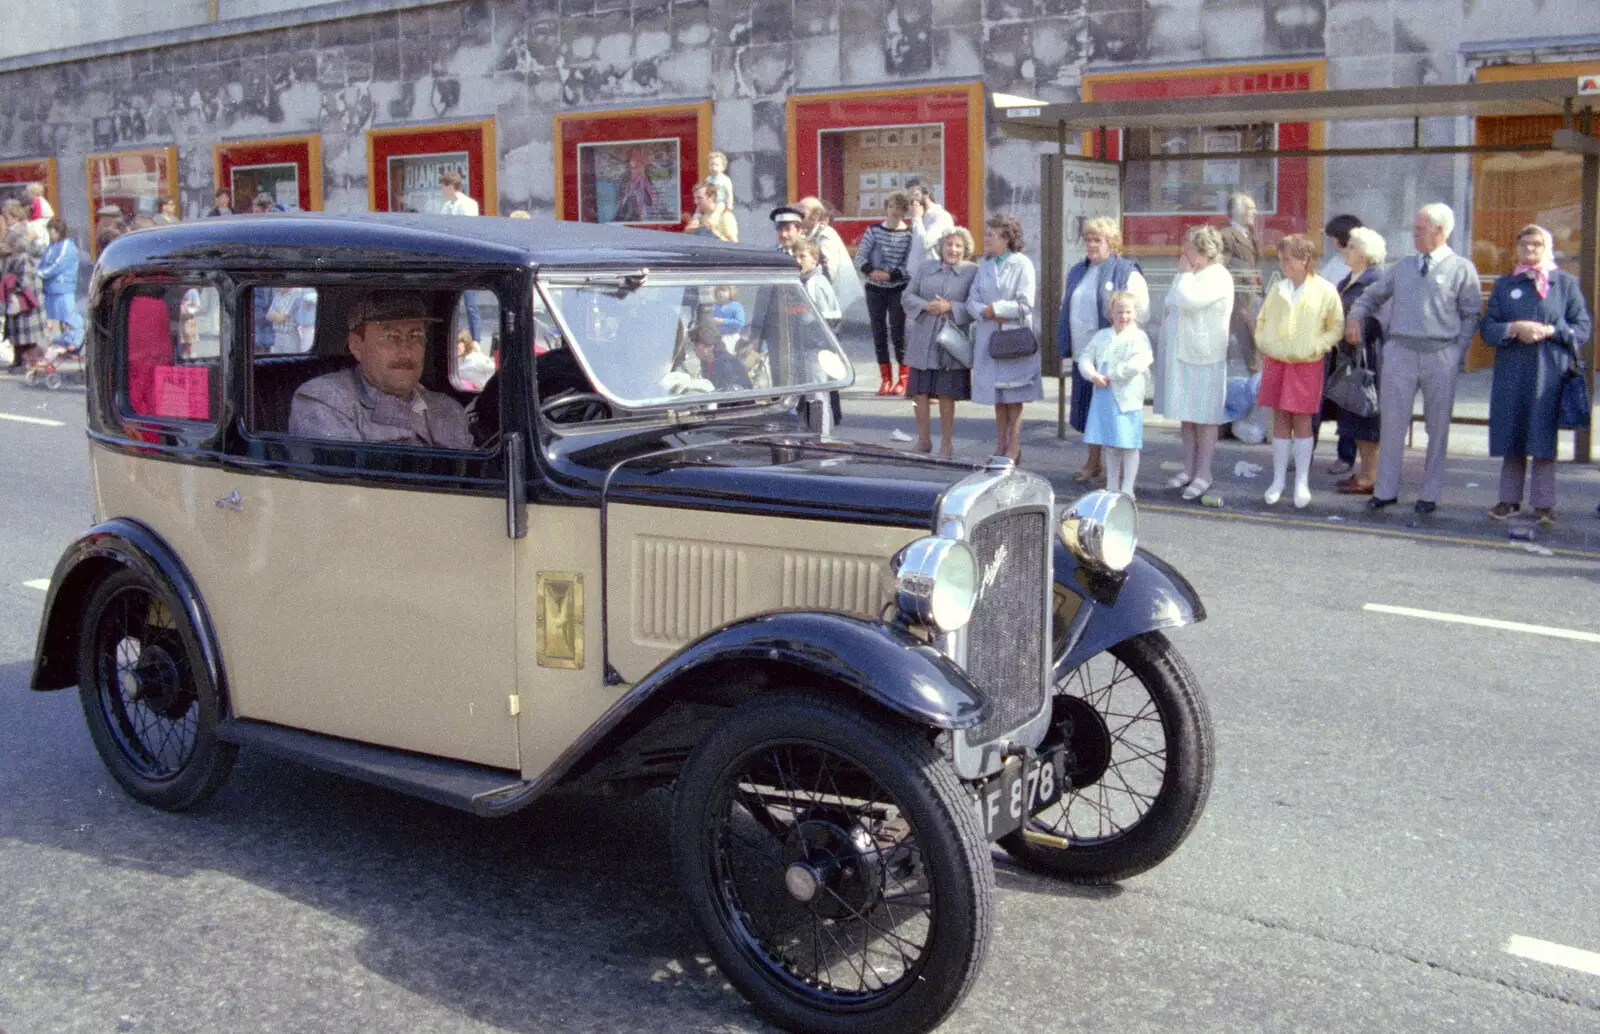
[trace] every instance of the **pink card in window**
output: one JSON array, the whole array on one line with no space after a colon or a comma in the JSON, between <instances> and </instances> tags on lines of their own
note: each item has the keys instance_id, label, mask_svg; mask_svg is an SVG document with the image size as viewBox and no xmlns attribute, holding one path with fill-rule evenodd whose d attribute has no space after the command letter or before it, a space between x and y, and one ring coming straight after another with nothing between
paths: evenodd
<instances>
[{"instance_id":1,"label":"pink card in window","mask_svg":"<svg viewBox=\"0 0 1600 1034\"><path fill-rule=\"evenodd\" d=\"M154 369L155 416L201 420L209 420L209 368L205 366L159 366Z\"/></svg>"}]
</instances>

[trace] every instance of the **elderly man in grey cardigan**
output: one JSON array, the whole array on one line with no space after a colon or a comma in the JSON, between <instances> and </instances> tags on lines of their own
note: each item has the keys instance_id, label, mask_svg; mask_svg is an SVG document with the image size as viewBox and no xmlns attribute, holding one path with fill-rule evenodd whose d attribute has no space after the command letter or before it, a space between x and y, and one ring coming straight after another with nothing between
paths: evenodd
<instances>
[{"instance_id":1,"label":"elderly man in grey cardigan","mask_svg":"<svg viewBox=\"0 0 1600 1034\"><path fill-rule=\"evenodd\" d=\"M1418 514L1432 514L1442 493L1448 438L1460 362L1478 327L1482 304L1478 273L1471 261L1453 251L1447 242L1456 222L1452 210L1440 202L1421 207L1413 221L1413 240L1418 254L1395 263L1356 302L1347 315L1346 340L1358 347L1363 341L1363 322L1393 298L1388 336L1383 347L1380 387L1380 446L1374 493L1367 506L1376 511L1397 502L1406 439L1416 392L1422 390L1427 442L1424 476L1415 509Z\"/></svg>"}]
</instances>

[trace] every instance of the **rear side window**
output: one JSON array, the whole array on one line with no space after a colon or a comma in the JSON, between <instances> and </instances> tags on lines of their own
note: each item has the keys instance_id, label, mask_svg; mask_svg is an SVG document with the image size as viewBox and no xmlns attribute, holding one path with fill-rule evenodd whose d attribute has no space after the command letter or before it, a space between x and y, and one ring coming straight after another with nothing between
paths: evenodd
<instances>
[{"instance_id":1,"label":"rear side window","mask_svg":"<svg viewBox=\"0 0 1600 1034\"><path fill-rule=\"evenodd\" d=\"M123 351L124 390L127 412L136 417L166 420L211 421L221 386L220 300L216 289L206 286L161 285L136 287L124 310L121 340Z\"/></svg>"}]
</instances>

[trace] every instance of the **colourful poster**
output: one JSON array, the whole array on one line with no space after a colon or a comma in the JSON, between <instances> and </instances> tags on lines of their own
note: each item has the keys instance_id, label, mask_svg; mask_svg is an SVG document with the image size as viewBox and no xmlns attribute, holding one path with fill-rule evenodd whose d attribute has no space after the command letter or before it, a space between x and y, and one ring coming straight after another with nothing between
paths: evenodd
<instances>
[{"instance_id":1,"label":"colourful poster","mask_svg":"<svg viewBox=\"0 0 1600 1034\"><path fill-rule=\"evenodd\" d=\"M682 176L680 139L666 138L578 144L580 219L587 222L631 224L678 224L684 220L679 184Z\"/></svg>"}]
</instances>

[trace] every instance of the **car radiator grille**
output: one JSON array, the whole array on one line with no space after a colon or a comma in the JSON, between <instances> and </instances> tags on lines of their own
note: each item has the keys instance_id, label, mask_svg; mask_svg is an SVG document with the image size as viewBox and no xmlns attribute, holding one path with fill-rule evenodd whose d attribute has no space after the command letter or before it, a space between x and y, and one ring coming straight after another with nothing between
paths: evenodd
<instances>
[{"instance_id":1,"label":"car radiator grille","mask_svg":"<svg viewBox=\"0 0 1600 1034\"><path fill-rule=\"evenodd\" d=\"M1022 511L993 516L978 526L971 540L982 576L987 582L991 568L999 559L999 568L984 589L967 627L967 671L974 684L991 697L993 709L984 722L966 731L969 744L984 744L1026 723L1042 709L1046 691L1043 675L1048 623L1044 609L1044 551L1049 543L1044 512Z\"/></svg>"}]
</instances>

